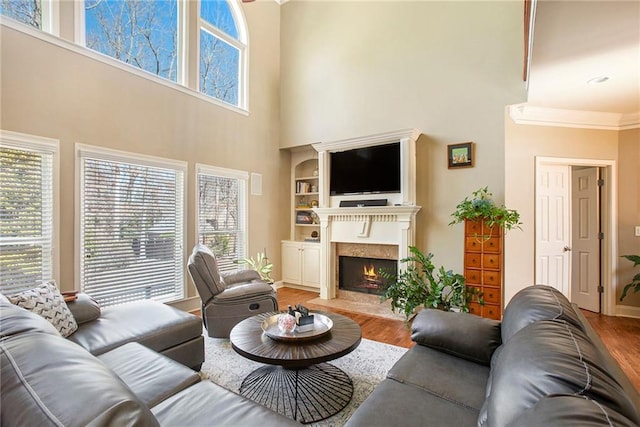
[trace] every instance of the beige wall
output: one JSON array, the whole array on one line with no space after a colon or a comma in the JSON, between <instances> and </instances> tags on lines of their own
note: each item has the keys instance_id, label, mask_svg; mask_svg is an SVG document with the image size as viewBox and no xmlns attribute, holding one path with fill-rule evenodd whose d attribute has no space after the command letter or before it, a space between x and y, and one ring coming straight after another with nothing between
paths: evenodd
<instances>
[{"instance_id":1,"label":"beige wall","mask_svg":"<svg viewBox=\"0 0 640 427\"><path fill-rule=\"evenodd\" d=\"M634 226L640 226L640 129L633 129L620 132L619 143L619 208L618 226L619 250L619 255L640 255L640 238L634 235ZM619 266L619 288L615 299L618 301L624 285L630 283L634 275L640 273L640 268L633 268L633 264L625 259L621 259ZM626 297L622 303L640 308L640 292Z\"/></svg>"},{"instance_id":2,"label":"beige wall","mask_svg":"<svg viewBox=\"0 0 640 427\"><path fill-rule=\"evenodd\" d=\"M417 2L292 1L282 5L281 112L282 116L281 141L283 147L362 136L408 128L418 129L424 135L418 140L417 203L423 207L418 216L417 246L435 254L434 262L461 271L463 263L463 225L449 227L450 215L459 201L480 187L489 186L500 203L504 198L504 105L525 101L525 88L522 80L523 2ZM447 170L446 144L475 141L477 157L475 168Z\"/></svg>"},{"instance_id":3,"label":"beige wall","mask_svg":"<svg viewBox=\"0 0 640 427\"><path fill-rule=\"evenodd\" d=\"M638 238L632 238L632 225L639 221L638 214L638 185L639 179L638 164L639 140L637 130L625 132L514 124L506 112L505 123L505 199L508 207L519 210L523 224L523 231L513 231L507 234L505 241L506 252L505 263L505 303L519 290L534 283L535 267L534 251L535 241L535 214L534 210L535 170L536 156L581 159L606 160L615 161L618 171L617 181L621 186L613 189L618 199L618 230L614 230L618 235L619 243L616 251L620 254L626 250L640 251L638 247ZM612 285L610 280L606 280L604 284L609 292ZM631 192L631 198L626 197L627 192ZM618 269L614 266L614 274ZM618 280L624 280L619 275Z\"/></svg>"},{"instance_id":4,"label":"beige wall","mask_svg":"<svg viewBox=\"0 0 640 427\"><path fill-rule=\"evenodd\" d=\"M249 247L251 255L266 248L270 258L279 259L279 241L288 233L288 218L282 216L282 206L288 206L288 194L282 194L281 187L289 178L289 154L279 151L279 6L274 2L256 2L245 9L250 38L250 114L246 116L52 44L3 26L0 35L2 42L1 129L60 139L61 168L60 173L60 270L57 278L63 290L74 288L74 144L80 143L187 161L189 166L187 196L187 240L186 255L195 242L195 163L201 163L263 174L263 196L250 196ZM196 294L189 279L185 278L191 296ZM275 277L279 277L279 263L276 263Z\"/></svg>"}]
</instances>

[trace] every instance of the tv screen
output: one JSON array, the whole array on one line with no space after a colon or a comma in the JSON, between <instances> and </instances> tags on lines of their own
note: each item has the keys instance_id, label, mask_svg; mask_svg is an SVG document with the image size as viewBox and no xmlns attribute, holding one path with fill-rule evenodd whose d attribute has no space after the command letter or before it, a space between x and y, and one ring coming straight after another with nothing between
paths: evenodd
<instances>
[{"instance_id":1,"label":"tv screen","mask_svg":"<svg viewBox=\"0 0 640 427\"><path fill-rule=\"evenodd\" d=\"M330 160L330 195L366 194L371 193L400 193L400 142L388 144L331 153Z\"/></svg>"}]
</instances>

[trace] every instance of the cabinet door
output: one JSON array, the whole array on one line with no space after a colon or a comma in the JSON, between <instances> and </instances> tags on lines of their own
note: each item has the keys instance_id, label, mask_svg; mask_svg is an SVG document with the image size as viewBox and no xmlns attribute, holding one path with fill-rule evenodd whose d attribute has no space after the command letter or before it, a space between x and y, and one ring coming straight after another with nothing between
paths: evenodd
<instances>
[{"instance_id":1,"label":"cabinet door","mask_svg":"<svg viewBox=\"0 0 640 427\"><path fill-rule=\"evenodd\" d=\"M318 244L304 244L302 254L302 284L307 286L320 288L320 248Z\"/></svg>"},{"instance_id":2,"label":"cabinet door","mask_svg":"<svg viewBox=\"0 0 640 427\"><path fill-rule=\"evenodd\" d=\"M301 244L292 242L283 242L281 250L282 260L282 280L285 282L295 284L301 284L302 280L302 265L301 261L302 257L302 251Z\"/></svg>"}]
</instances>

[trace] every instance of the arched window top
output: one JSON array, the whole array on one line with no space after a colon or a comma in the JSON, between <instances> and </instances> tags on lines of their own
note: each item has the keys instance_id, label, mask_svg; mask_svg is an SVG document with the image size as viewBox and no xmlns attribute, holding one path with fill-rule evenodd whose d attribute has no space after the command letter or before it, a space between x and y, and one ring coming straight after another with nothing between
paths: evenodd
<instances>
[{"instance_id":1,"label":"arched window top","mask_svg":"<svg viewBox=\"0 0 640 427\"><path fill-rule=\"evenodd\" d=\"M231 8L230 4L225 0L200 0L200 15L202 19L208 22L233 38L239 40L239 34L236 22L235 12Z\"/></svg>"},{"instance_id":2,"label":"arched window top","mask_svg":"<svg viewBox=\"0 0 640 427\"><path fill-rule=\"evenodd\" d=\"M246 63L248 40L246 26L239 0L200 0L199 66L199 91L222 102L244 109L247 108L246 78L247 74Z\"/></svg>"}]
</instances>

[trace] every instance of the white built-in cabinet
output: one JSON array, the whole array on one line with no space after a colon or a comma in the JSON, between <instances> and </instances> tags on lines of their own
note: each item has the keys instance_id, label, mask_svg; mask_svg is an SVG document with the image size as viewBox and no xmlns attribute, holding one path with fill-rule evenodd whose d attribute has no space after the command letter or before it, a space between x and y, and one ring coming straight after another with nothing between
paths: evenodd
<instances>
[{"instance_id":1,"label":"white built-in cabinet","mask_svg":"<svg viewBox=\"0 0 640 427\"><path fill-rule=\"evenodd\" d=\"M283 282L296 285L300 285L308 287L319 288L320 284L320 245L315 242L282 241L281 245L282 263L282 278Z\"/></svg>"},{"instance_id":2,"label":"white built-in cabinet","mask_svg":"<svg viewBox=\"0 0 640 427\"><path fill-rule=\"evenodd\" d=\"M320 194L317 152L309 146L307 149L292 151L291 166L291 210L292 214L290 238L281 242L282 281L286 284L297 285L314 288L320 288L320 226L318 218L313 209L319 205Z\"/></svg>"}]
</instances>

